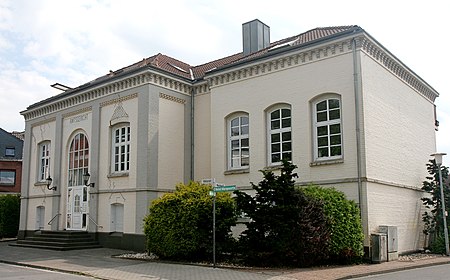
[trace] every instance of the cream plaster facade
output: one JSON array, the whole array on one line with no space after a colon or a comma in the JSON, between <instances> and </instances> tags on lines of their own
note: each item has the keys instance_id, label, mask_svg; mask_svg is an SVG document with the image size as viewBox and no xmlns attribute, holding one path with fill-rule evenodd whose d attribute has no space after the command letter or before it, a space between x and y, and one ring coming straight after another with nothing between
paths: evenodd
<instances>
[{"instance_id":1,"label":"cream plaster facade","mask_svg":"<svg viewBox=\"0 0 450 280\"><path fill-rule=\"evenodd\" d=\"M268 114L273 108L291 108L292 160L298 167L298 185L318 184L339 189L360 206L367 248L370 234L377 231L380 225L398 226L399 252L413 251L423 247L421 215L422 211L420 186L426 175L425 165L435 148L435 129L434 100L439 94L362 30L351 33L339 34L313 43L275 50L264 55L207 71L202 78L190 79L171 74L156 67L141 68L97 80L90 84L33 105L22 113L26 121L26 129L20 238L27 236L36 229L37 206L45 207L45 229L66 230L68 207L67 187L69 162L68 151L74 135L81 132L86 136L90 144L89 163L90 180L96 185L88 188L88 222L84 230L97 233L102 245L119 248L142 249L145 244L142 228L142 221L152 200L174 189L176 183L213 177L220 183L235 184L244 190L250 190L250 183L262 180L259 170L267 168L277 170L278 166L269 163ZM339 157L331 160L316 160L314 113L316 102L329 98L339 99L342 142L342 151ZM239 169L230 169L229 124L230 116L248 116L249 128L249 165ZM113 134L116 128L128 124L131 132L128 170L119 173L113 170ZM52 165L50 173L57 191L48 190L43 182L38 182L38 144L48 140L52 145L51 155Z\"/></svg>"}]
</instances>

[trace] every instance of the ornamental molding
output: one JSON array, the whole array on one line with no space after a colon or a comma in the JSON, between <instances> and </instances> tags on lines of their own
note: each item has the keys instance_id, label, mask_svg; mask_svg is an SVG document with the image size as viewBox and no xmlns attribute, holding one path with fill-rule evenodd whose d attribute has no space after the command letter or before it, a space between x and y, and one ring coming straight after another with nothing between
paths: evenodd
<instances>
[{"instance_id":1,"label":"ornamental molding","mask_svg":"<svg viewBox=\"0 0 450 280\"><path fill-rule=\"evenodd\" d=\"M91 112L92 110L92 106L89 106L72 112L67 113L62 115L63 119L74 116L82 114L87 112Z\"/></svg>"},{"instance_id":2,"label":"ornamental molding","mask_svg":"<svg viewBox=\"0 0 450 280\"><path fill-rule=\"evenodd\" d=\"M134 74L116 81L108 81L104 84L90 89L76 91L66 97L62 97L59 99L55 99L53 102L39 106L35 108L29 109L21 113L24 117L26 121L67 109L78 105L87 103L108 96L139 87L143 85L153 85L167 89L189 96L192 86L190 83L159 73L147 70L147 71ZM110 100L102 103L101 106L105 106L109 104ZM79 87L89 86L90 82L86 84Z\"/></svg>"},{"instance_id":3,"label":"ornamental molding","mask_svg":"<svg viewBox=\"0 0 450 280\"><path fill-rule=\"evenodd\" d=\"M290 53L279 56L273 57L259 63L250 64L237 69L232 69L217 73L205 78L208 82L210 88L221 86L241 80L247 79L267 74L273 72L277 72L313 62L348 53L352 51L352 37L345 40L334 42L318 47L305 50L300 50L295 53Z\"/></svg>"},{"instance_id":4,"label":"ornamental molding","mask_svg":"<svg viewBox=\"0 0 450 280\"><path fill-rule=\"evenodd\" d=\"M137 93L133 93L133 94L128 95L117 98L100 103L100 107L103 107L108 106L114 104L121 103L125 101L133 99L138 97L138 95Z\"/></svg>"},{"instance_id":5,"label":"ornamental molding","mask_svg":"<svg viewBox=\"0 0 450 280\"><path fill-rule=\"evenodd\" d=\"M437 92L433 89L420 78L410 70L402 63L383 49L377 44L365 36L362 40L361 48L364 52L366 54L372 58L389 71L429 100L434 102L436 97L438 96Z\"/></svg>"},{"instance_id":6,"label":"ornamental molding","mask_svg":"<svg viewBox=\"0 0 450 280\"><path fill-rule=\"evenodd\" d=\"M176 97L166 94L163 93L159 93L161 94L159 95L161 99L165 99L171 101L182 104L184 105L186 102L186 100Z\"/></svg>"}]
</instances>

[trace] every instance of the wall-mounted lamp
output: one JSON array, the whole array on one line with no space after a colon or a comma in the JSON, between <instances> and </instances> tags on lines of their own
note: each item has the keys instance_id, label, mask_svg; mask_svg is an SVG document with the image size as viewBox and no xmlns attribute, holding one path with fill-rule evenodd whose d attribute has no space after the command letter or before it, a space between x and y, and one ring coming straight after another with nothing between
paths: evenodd
<instances>
[{"instance_id":1,"label":"wall-mounted lamp","mask_svg":"<svg viewBox=\"0 0 450 280\"><path fill-rule=\"evenodd\" d=\"M46 179L46 185L48 190L52 190L56 191L57 189L57 187L56 186L50 187L50 186L52 183L52 177L51 179L50 174Z\"/></svg>"},{"instance_id":2,"label":"wall-mounted lamp","mask_svg":"<svg viewBox=\"0 0 450 280\"><path fill-rule=\"evenodd\" d=\"M95 187L95 183L89 183L90 176L89 172L85 172L87 173L83 174L84 183L86 186Z\"/></svg>"}]
</instances>

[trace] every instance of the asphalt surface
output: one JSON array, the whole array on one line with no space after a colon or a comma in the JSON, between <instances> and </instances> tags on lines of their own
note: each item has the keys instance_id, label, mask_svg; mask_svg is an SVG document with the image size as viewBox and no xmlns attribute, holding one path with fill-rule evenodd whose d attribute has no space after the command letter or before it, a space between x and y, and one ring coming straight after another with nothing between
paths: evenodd
<instances>
[{"instance_id":1,"label":"asphalt surface","mask_svg":"<svg viewBox=\"0 0 450 280\"><path fill-rule=\"evenodd\" d=\"M163 262L123 259L114 256L130 252L122 250L105 248L90 249L88 250L58 251L9 246L13 241L0 242L0 262L69 273L91 276L99 279L118 280L124 279L131 280L135 279L168 280L260 280L293 280L297 279L308 280L341 279L349 279L364 276L404 270L409 269L450 263L450 257L444 256L437 256L414 260L402 261L395 261L378 264L368 264L345 266L322 267L305 269L250 269L214 268L207 266L167 263Z\"/></svg>"}]
</instances>

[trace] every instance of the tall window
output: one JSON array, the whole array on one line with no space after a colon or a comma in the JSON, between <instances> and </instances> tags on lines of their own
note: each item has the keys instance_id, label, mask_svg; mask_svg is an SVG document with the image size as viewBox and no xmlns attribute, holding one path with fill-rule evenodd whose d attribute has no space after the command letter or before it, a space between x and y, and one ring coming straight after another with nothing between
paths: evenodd
<instances>
[{"instance_id":1,"label":"tall window","mask_svg":"<svg viewBox=\"0 0 450 280\"><path fill-rule=\"evenodd\" d=\"M268 141L269 145L269 165L279 164L283 158L284 159L290 161L292 158L292 145L291 122L291 108L279 108L269 112L268 116L269 124L268 123L269 131L269 137Z\"/></svg>"},{"instance_id":2,"label":"tall window","mask_svg":"<svg viewBox=\"0 0 450 280\"><path fill-rule=\"evenodd\" d=\"M335 98L329 98L315 103L314 109L315 119L314 123L315 143L315 160L321 160L334 159L342 157L342 142L341 119L341 109L340 100Z\"/></svg>"},{"instance_id":3,"label":"tall window","mask_svg":"<svg viewBox=\"0 0 450 280\"><path fill-rule=\"evenodd\" d=\"M128 124L120 127L114 128L112 135L112 168L113 172L120 172L129 170L130 148L130 127Z\"/></svg>"},{"instance_id":4,"label":"tall window","mask_svg":"<svg viewBox=\"0 0 450 280\"><path fill-rule=\"evenodd\" d=\"M73 139L70 145L69 154L69 171L68 169L69 177L69 181L68 183L69 187L76 186L84 186L83 175L87 173L89 168L89 145L88 140L84 134L78 133Z\"/></svg>"},{"instance_id":5,"label":"tall window","mask_svg":"<svg viewBox=\"0 0 450 280\"><path fill-rule=\"evenodd\" d=\"M229 160L229 169L235 169L244 168L249 166L249 120L248 116L237 116L239 117L232 118L229 122L228 128L229 134L229 142L228 140L229 154L228 156Z\"/></svg>"},{"instance_id":6,"label":"tall window","mask_svg":"<svg viewBox=\"0 0 450 280\"><path fill-rule=\"evenodd\" d=\"M44 142L39 145L39 176L38 180L41 181L45 181L47 177L48 179L50 167L50 142L46 141L48 142Z\"/></svg>"}]
</instances>

